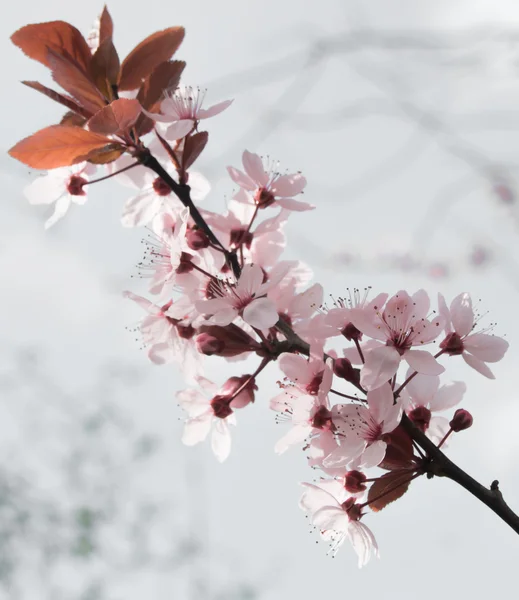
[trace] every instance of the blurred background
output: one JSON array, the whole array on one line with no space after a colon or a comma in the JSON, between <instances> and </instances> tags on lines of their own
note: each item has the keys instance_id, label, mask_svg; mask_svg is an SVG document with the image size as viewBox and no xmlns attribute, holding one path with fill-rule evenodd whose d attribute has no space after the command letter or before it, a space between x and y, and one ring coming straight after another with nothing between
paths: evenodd
<instances>
[{"instance_id":1,"label":"blurred background","mask_svg":"<svg viewBox=\"0 0 519 600\"><path fill-rule=\"evenodd\" d=\"M480 599L514 590L519 538L488 510L451 481L419 479L399 502L365 520L378 538L382 557L360 572L347 542L333 561L311 532L298 506L299 482L315 478L298 449L278 459L272 449L281 432L267 406L279 375L272 370L262 373L256 405L239 413L230 460L218 465L207 444L188 449L181 445L182 416L174 394L185 386L179 369L149 364L133 331L142 314L120 294L125 288L143 294L146 286L136 277L143 231L122 229L119 216L129 191L109 181L92 187L87 205L73 207L62 221L45 233L46 208L30 207L21 190L37 175L4 154L0 166L3 200L0 204L0 325L0 598L12 600L260 600L355 594L404 600L464 596ZM372 286L375 292L424 289L449 297L468 290L512 346L504 360L495 367L496 381L488 381L458 361L449 359L447 376L466 381L469 389L463 405L475 415L475 426L452 441L448 454L484 485L497 478L511 507L519 511L519 409L515 381L518 360L519 248L519 6L513 1L337 0L249 0L132 3L114 0L108 4L115 23L115 43L122 57L149 33L171 25L185 25L188 35L177 56L188 62L184 83L208 87L208 102L236 98L231 108L207 122L211 141L197 165L214 186L203 207L222 211L233 190L224 166L239 166L244 148L275 157L290 171L299 170L309 179L305 199L319 207L314 213L294 214L288 224L289 246L285 257L306 261L329 294L340 295L348 287ZM47 71L10 44L9 35L27 23L63 19L87 33L103 4L17 0L0 22L4 77L1 101L4 152L19 139L61 118L61 108L17 82L22 79L51 83ZM250 372L250 364L223 365L216 359L208 361L208 377L220 383L229 375Z\"/></svg>"}]
</instances>

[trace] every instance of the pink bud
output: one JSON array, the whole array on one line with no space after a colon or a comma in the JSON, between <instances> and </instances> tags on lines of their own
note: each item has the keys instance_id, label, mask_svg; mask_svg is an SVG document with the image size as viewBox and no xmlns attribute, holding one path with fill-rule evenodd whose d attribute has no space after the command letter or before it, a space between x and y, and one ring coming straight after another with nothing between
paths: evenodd
<instances>
[{"instance_id":1,"label":"pink bud","mask_svg":"<svg viewBox=\"0 0 519 600\"><path fill-rule=\"evenodd\" d=\"M353 470L346 473L344 479L344 488L349 492L353 494L359 493L365 491L367 487L365 484L366 480L366 475L361 472L356 470Z\"/></svg>"},{"instance_id":2,"label":"pink bud","mask_svg":"<svg viewBox=\"0 0 519 600\"><path fill-rule=\"evenodd\" d=\"M227 380L220 390L220 395L232 398L229 405L233 408L243 408L254 401L254 391L258 389L254 378L251 378L251 375L247 374L239 377L232 377Z\"/></svg>"},{"instance_id":3,"label":"pink bud","mask_svg":"<svg viewBox=\"0 0 519 600\"><path fill-rule=\"evenodd\" d=\"M205 355L210 356L221 353L225 347L225 343L221 340L207 333L202 333L196 337L196 345L198 352Z\"/></svg>"},{"instance_id":4,"label":"pink bud","mask_svg":"<svg viewBox=\"0 0 519 600\"><path fill-rule=\"evenodd\" d=\"M355 385L359 385L360 381L360 371L358 368L354 368L351 363L347 358L337 358L334 362L333 368L334 374L338 377L342 378L349 382L353 383Z\"/></svg>"},{"instance_id":5,"label":"pink bud","mask_svg":"<svg viewBox=\"0 0 519 600\"><path fill-rule=\"evenodd\" d=\"M198 229L190 229L186 234L186 238L187 244L191 249L196 251L198 250L207 248L209 245L209 240L206 234L202 231Z\"/></svg>"},{"instance_id":6,"label":"pink bud","mask_svg":"<svg viewBox=\"0 0 519 600\"><path fill-rule=\"evenodd\" d=\"M431 418L431 411L424 406L418 406L408 413L408 416L413 423L423 432L427 430L429 426Z\"/></svg>"},{"instance_id":7,"label":"pink bud","mask_svg":"<svg viewBox=\"0 0 519 600\"><path fill-rule=\"evenodd\" d=\"M467 429L472 426L473 422L473 418L471 414L467 410L463 409L457 409L452 419L449 424L451 428L454 432L458 432Z\"/></svg>"},{"instance_id":8,"label":"pink bud","mask_svg":"<svg viewBox=\"0 0 519 600\"><path fill-rule=\"evenodd\" d=\"M255 340L239 327L233 324L224 327L213 325L203 326L198 329L200 334L197 339L197 343L202 334L206 334L211 337L203 337L200 342L202 346L198 348L201 353L210 355L214 354L225 357L233 357L248 352L259 350L261 347ZM221 343L216 345L216 340Z\"/></svg>"}]
</instances>

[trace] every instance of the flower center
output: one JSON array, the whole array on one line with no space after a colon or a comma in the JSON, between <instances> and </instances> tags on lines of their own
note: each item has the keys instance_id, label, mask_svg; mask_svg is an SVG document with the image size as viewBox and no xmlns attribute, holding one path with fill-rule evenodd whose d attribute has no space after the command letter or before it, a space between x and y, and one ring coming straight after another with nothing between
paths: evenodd
<instances>
[{"instance_id":1,"label":"flower center","mask_svg":"<svg viewBox=\"0 0 519 600\"><path fill-rule=\"evenodd\" d=\"M160 177L156 177L153 183L153 188L156 194L160 196L167 196L171 193L171 189L167 183Z\"/></svg>"},{"instance_id":2,"label":"flower center","mask_svg":"<svg viewBox=\"0 0 519 600\"><path fill-rule=\"evenodd\" d=\"M321 406L314 415L312 421L312 427L323 430L333 431L334 429L331 412L324 406Z\"/></svg>"},{"instance_id":3,"label":"flower center","mask_svg":"<svg viewBox=\"0 0 519 600\"><path fill-rule=\"evenodd\" d=\"M256 192L254 198L255 203L261 208L265 208L271 205L275 202L275 198L273 193L269 190L265 188L261 187Z\"/></svg>"},{"instance_id":4,"label":"flower center","mask_svg":"<svg viewBox=\"0 0 519 600\"><path fill-rule=\"evenodd\" d=\"M311 381L306 385L306 391L311 395L317 395L319 391L320 386L323 380L324 370L315 375Z\"/></svg>"},{"instance_id":5,"label":"flower center","mask_svg":"<svg viewBox=\"0 0 519 600\"><path fill-rule=\"evenodd\" d=\"M215 417L222 419L226 418L234 412L229 405L229 396L225 396L217 395L212 399L210 403L214 413Z\"/></svg>"},{"instance_id":6,"label":"flower center","mask_svg":"<svg viewBox=\"0 0 519 600\"><path fill-rule=\"evenodd\" d=\"M427 430L429 426L431 418L431 411L427 408L423 406L416 406L408 415L412 422L423 432Z\"/></svg>"},{"instance_id":7,"label":"flower center","mask_svg":"<svg viewBox=\"0 0 519 600\"><path fill-rule=\"evenodd\" d=\"M69 181L67 186L67 190L69 194L75 196L86 195L86 193L83 189L83 187L87 182L87 180L77 175L72 175Z\"/></svg>"},{"instance_id":8,"label":"flower center","mask_svg":"<svg viewBox=\"0 0 519 600\"><path fill-rule=\"evenodd\" d=\"M444 340L440 344L440 348L450 355L459 355L463 353L464 347L463 342L460 336L455 332L453 332L448 334Z\"/></svg>"}]
</instances>

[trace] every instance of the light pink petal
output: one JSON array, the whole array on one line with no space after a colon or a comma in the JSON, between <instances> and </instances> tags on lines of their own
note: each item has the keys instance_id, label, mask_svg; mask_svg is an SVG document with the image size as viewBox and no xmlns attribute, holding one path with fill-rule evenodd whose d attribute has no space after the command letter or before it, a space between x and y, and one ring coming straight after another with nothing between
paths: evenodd
<instances>
[{"instance_id":1,"label":"light pink petal","mask_svg":"<svg viewBox=\"0 0 519 600\"><path fill-rule=\"evenodd\" d=\"M468 293L461 293L451 302L450 313L451 321L455 331L461 336L467 335L472 329L474 322L474 316L471 299Z\"/></svg>"},{"instance_id":2,"label":"light pink petal","mask_svg":"<svg viewBox=\"0 0 519 600\"><path fill-rule=\"evenodd\" d=\"M195 201L200 201L204 199L209 193L211 189L211 185L207 178L200 173L193 171L189 171L188 183L191 189L191 198Z\"/></svg>"},{"instance_id":3,"label":"light pink petal","mask_svg":"<svg viewBox=\"0 0 519 600\"><path fill-rule=\"evenodd\" d=\"M449 419L441 416L433 416L430 421L429 426L425 432L427 436L437 445L444 437L450 429L449 423ZM445 448L448 444L444 444L441 448Z\"/></svg>"},{"instance_id":4,"label":"light pink petal","mask_svg":"<svg viewBox=\"0 0 519 600\"><path fill-rule=\"evenodd\" d=\"M372 314L376 311L380 310L385 303L389 295L390 294L384 293L380 293L364 307L364 310Z\"/></svg>"},{"instance_id":5,"label":"light pink petal","mask_svg":"<svg viewBox=\"0 0 519 600\"><path fill-rule=\"evenodd\" d=\"M232 180L238 185L242 188L248 191L252 191L256 190L258 186L256 184L251 178L240 170L233 167L227 167L228 172ZM240 201L240 199L235 196L235 199Z\"/></svg>"},{"instance_id":6,"label":"light pink petal","mask_svg":"<svg viewBox=\"0 0 519 600\"><path fill-rule=\"evenodd\" d=\"M412 349L406 351L404 354L404 358L410 367L419 373L427 375L439 375L445 371L445 368L440 364L437 361L429 351L417 350Z\"/></svg>"},{"instance_id":7,"label":"light pink petal","mask_svg":"<svg viewBox=\"0 0 519 600\"><path fill-rule=\"evenodd\" d=\"M445 321L443 316L439 316L430 321L425 320L415 324L416 328L417 326L418 333L413 340L413 346L417 346L431 342L441 334L445 326Z\"/></svg>"},{"instance_id":8,"label":"light pink petal","mask_svg":"<svg viewBox=\"0 0 519 600\"><path fill-rule=\"evenodd\" d=\"M233 307L228 307L218 311L212 316L211 321L213 323L220 326L224 326L228 325L234 321L239 315L239 311Z\"/></svg>"},{"instance_id":9,"label":"light pink petal","mask_svg":"<svg viewBox=\"0 0 519 600\"><path fill-rule=\"evenodd\" d=\"M279 356L278 363L279 367L284 374L292 381L301 384L305 384L309 382L311 377L308 360L302 356L288 353L284 353Z\"/></svg>"},{"instance_id":10,"label":"light pink petal","mask_svg":"<svg viewBox=\"0 0 519 600\"><path fill-rule=\"evenodd\" d=\"M308 483L302 483L302 485L305 489L299 503L300 508L313 514L323 507L328 506L338 505L338 500L328 491L316 485Z\"/></svg>"},{"instance_id":11,"label":"light pink petal","mask_svg":"<svg viewBox=\"0 0 519 600\"><path fill-rule=\"evenodd\" d=\"M66 193L66 182L65 177L59 177L53 174L49 174L45 176L39 176L24 188L24 193L30 204L36 205L39 204L50 204L57 200L62 194Z\"/></svg>"},{"instance_id":12,"label":"light pink petal","mask_svg":"<svg viewBox=\"0 0 519 600\"><path fill-rule=\"evenodd\" d=\"M218 386L213 382L202 376L196 376L196 380L198 384L207 394L212 396L216 395L218 390Z\"/></svg>"},{"instance_id":13,"label":"light pink petal","mask_svg":"<svg viewBox=\"0 0 519 600\"><path fill-rule=\"evenodd\" d=\"M366 448L358 460L359 464L358 465L359 468L369 468L377 466L381 463L384 458L387 446L386 442L380 440L373 443Z\"/></svg>"},{"instance_id":14,"label":"light pink petal","mask_svg":"<svg viewBox=\"0 0 519 600\"><path fill-rule=\"evenodd\" d=\"M260 298L252 301L243 311L243 320L256 329L264 330L274 326L278 322L279 318L275 305L269 298Z\"/></svg>"},{"instance_id":15,"label":"light pink petal","mask_svg":"<svg viewBox=\"0 0 519 600\"><path fill-rule=\"evenodd\" d=\"M175 358L171 345L167 343L162 342L153 344L148 350L148 358L155 364L160 365L165 364L174 360Z\"/></svg>"},{"instance_id":16,"label":"light pink petal","mask_svg":"<svg viewBox=\"0 0 519 600\"><path fill-rule=\"evenodd\" d=\"M394 396L393 391L389 383L386 382L379 387L368 392L367 398L370 414L377 423L381 423L385 420L386 416L394 404Z\"/></svg>"},{"instance_id":17,"label":"light pink petal","mask_svg":"<svg viewBox=\"0 0 519 600\"><path fill-rule=\"evenodd\" d=\"M437 393L439 388L440 382L439 376L433 376L418 374L407 384L406 388L413 401L413 405L419 405L424 406L431 402ZM406 374L406 378L414 373L416 369L409 369Z\"/></svg>"},{"instance_id":18,"label":"light pink petal","mask_svg":"<svg viewBox=\"0 0 519 600\"><path fill-rule=\"evenodd\" d=\"M495 379L495 376L485 362L466 352L463 352L462 356L466 363L480 373L486 377L490 379Z\"/></svg>"},{"instance_id":19,"label":"light pink petal","mask_svg":"<svg viewBox=\"0 0 519 600\"><path fill-rule=\"evenodd\" d=\"M322 305L324 292L322 285L318 284L314 284L313 286L295 297L291 303L290 312L292 317L308 318Z\"/></svg>"},{"instance_id":20,"label":"light pink petal","mask_svg":"<svg viewBox=\"0 0 519 600\"><path fill-rule=\"evenodd\" d=\"M428 315L430 307L430 301L429 297L427 293L424 289L421 289L411 296L414 307L413 314L417 320L424 318Z\"/></svg>"},{"instance_id":21,"label":"light pink petal","mask_svg":"<svg viewBox=\"0 0 519 600\"><path fill-rule=\"evenodd\" d=\"M239 279L236 291L240 295L252 296L257 293L263 282L263 271L259 265L246 264L243 268L241 275Z\"/></svg>"},{"instance_id":22,"label":"light pink petal","mask_svg":"<svg viewBox=\"0 0 519 600\"><path fill-rule=\"evenodd\" d=\"M288 450L290 446L301 443L310 435L312 428L309 424L297 424L290 429L275 445L275 452L278 454L282 454Z\"/></svg>"},{"instance_id":23,"label":"light pink petal","mask_svg":"<svg viewBox=\"0 0 519 600\"><path fill-rule=\"evenodd\" d=\"M283 198L290 198L302 192L306 186L307 181L306 181L305 177L298 173L292 174L282 175L276 179L271 187L271 191L277 196Z\"/></svg>"},{"instance_id":24,"label":"light pink petal","mask_svg":"<svg viewBox=\"0 0 519 600\"><path fill-rule=\"evenodd\" d=\"M175 119L176 115L156 113L152 113L141 107L143 113L148 117L155 122L170 122ZM166 99L162 102L161 109L167 108L167 103L171 100Z\"/></svg>"},{"instance_id":25,"label":"light pink petal","mask_svg":"<svg viewBox=\"0 0 519 600\"><path fill-rule=\"evenodd\" d=\"M243 165L246 173L257 185L256 187L263 187L267 185L268 181L268 175L265 171L262 160L259 155L245 150L242 156Z\"/></svg>"},{"instance_id":26,"label":"light pink petal","mask_svg":"<svg viewBox=\"0 0 519 600\"><path fill-rule=\"evenodd\" d=\"M190 417L199 416L203 413L207 412L209 404L208 400L199 390L191 388L177 392L176 398L183 410L187 412Z\"/></svg>"},{"instance_id":27,"label":"light pink petal","mask_svg":"<svg viewBox=\"0 0 519 600\"><path fill-rule=\"evenodd\" d=\"M311 522L321 530L324 531L330 530L340 532L344 532L347 530L349 519L346 512L341 507L331 505L333 506L325 506L317 511L316 511Z\"/></svg>"},{"instance_id":28,"label":"light pink petal","mask_svg":"<svg viewBox=\"0 0 519 600\"><path fill-rule=\"evenodd\" d=\"M219 462L224 462L229 456L231 449L231 436L228 424L225 419L216 419L213 429L211 443L213 452Z\"/></svg>"},{"instance_id":29,"label":"light pink petal","mask_svg":"<svg viewBox=\"0 0 519 600\"><path fill-rule=\"evenodd\" d=\"M397 372L400 362L401 356L395 348L387 346L381 346L366 353L365 358L365 363L361 371L361 377L360 381L362 386L367 390L371 390L381 386L389 380Z\"/></svg>"},{"instance_id":30,"label":"light pink petal","mask_svg":"<svg viewBox=\"0 0 519 600\"><path fill-rule=\"evenodd\" d=\"M198 312L205 315L211 315L226 309L230 307L229 299L220 297L221 298L214 298L207 300L200 300L195 302L195 307Z\"/></svg>"},{"instance_id":31,"label":"light pink petal","mask_svg":"<svg viewBox=\"0 0 519 600\"><path fill-rule=\"evenodd\" d=\"M157 306L148 300L144 298L129 291L123 292L123 296L132 300L138 304L142 308L147 312L152 315L158 315L162 314L161 308Z\"/></svg>"},{"instance_id":32,"label":"light pink petal","mask_svg":"<svg viewBox=\"0 0 519 600\"><path fill-rule=\"evenodd\" d=\"M182 441L186 446L192 446L206 439L211 427L212 415L212 411L210 408L208 411L196 417L188 419L185 423Z\"/></svg>"},{"instance_id":33,"label":"light pink petal","mask_svg":"<svg viewBox=\"0 0 519 600\"><path fill-rule=\"evenodd\" d=\"M466 390L466 383L457 381L459 382L453 382L442 386L434 397L429 403L431 411L442 411L456 406L462 399Z\"/></svg>"},{"instance_id":34,"label":"light pink petal","mask_svg":"<svg viewBox=\"0 0 519 600\"><path fill-rule=\"evenodd\" d=\"M348 525L348 535L352 545L359 558L358 563L358 567L361 568L369 562L372 554L378 557L379 555L378 546L374 536L370 529L365 525L359 521L350 521Z\"/></svg>"},{"instance_id":35,"label":"light pink petal","mask_svg":"<svg viewBox=\"0 0 519 600\"><path fill-rule=\"evenodd\" d=\"M386 328L381 325L381 319L375 315L366 311L366 310L358 308L353 308L350 312L350 317L351 321L359 331L372 338L381 341L386 341L388 336Z\"/></svg>"},{"instance_id":36,"label":"light pink petal","mask_svg":"<svg viewBox=\"0 0 519 600\"><path fill-rule=\"evenodd\" d=\"M304 202L299 201L291 198L280 198L276 200L276 204L286 210L301 212L315 209L316 207L314 205Z\"/></svg>"},{"instance_id":37,"label":"light pink petal","mask_svg":"<svg viewBox=\"0 0 519 600\"><path fill-rule=\"evenodd\" d=\"M190 119L185 119L174 122L167 129L165 135L167 139L172 140L178 140L182 139L190 133L194 126L194 121Z\"/></svg>"},{"instance_id":38,"label":"light pink petal","mask_svg":"<svg viewBox=\"0 0 519 600\"><path fill-rule=\"evenodd\" d=\"M340 446L334 450L327 456L323 459L323 465L328 468L346 468L349 463L361 453L365 446L364 442L360 440L355 452L351 451L343 446Z\"/></svg>"},{"instance_id":39,"label":"light pink petal","mask_svg":"<svg viewBox=\"0 0 519 600\"><path fill-rule=\"evenodd\" d=\"M164 197L160 197L153 193L145 192L129 199L126 203L121 220L123 227L134 227L146 225L156 216L160 213L164 201Z\"/></svg>"},{"instance_id":40,"label":"light pink petal","mask_svg":"<svg viewBox=\"0 0 519 600\"><path fill-rule=\"evenodd\" d=\"M232 103L233 99L227 100L216 104L206 109L200 109L196 115L201 119L209 118L215 116L219 114L229 107Z\"/></svg>"},{"instance_id":41,"label":"light pink petal","mask_svg":"<svg viewBox=\"0 0 519 600\"><path fill-rule=\"evenodd\" d=\"M451 319L450 312L447 306L444 296L440 293L438 293L438 304L440 316L442 316L444 320L444 324L445 332L448 333L452 332L453 330Z\"/></svg>"},{"instance_id":42,"label":"light pink petal","mask_svg":"<svg viewBox=\"0 0 519 600\"><path fill-rule=\"evenodd\" d=\"M463 342L464 348L479 359L483 361L492 363L497 362L502 359L509 346L509 343L501 337L480 333L479 333L468 336Z\"/></svg>"},{"instance_id":43,"label":"light pink petal","mask_svg":"<svg viewBox=\"0 0 519 600\"><path fill-rule=\"evenodd\" d=\"M56 201L53 215L45 222L44 227L46 230L52 226L61 219L67 212L69 208L71 203L69 195L65 195L60 198Z\"/></svg>"},{"instance_id":44,"label":"light pink petal","mask_svg":"<svg viewBox=\"0 0 519 600\"><path fill-rule=\"evenodd\" d=\"M343 350L343 356L349 360L354 365L359 365L363 364L356 346L352 346ZM364 356L366 356L368 352L375 348L383 347L381 343L375 340L370 339L366 342L360 345Z\"/></svg>"}]
</instances>

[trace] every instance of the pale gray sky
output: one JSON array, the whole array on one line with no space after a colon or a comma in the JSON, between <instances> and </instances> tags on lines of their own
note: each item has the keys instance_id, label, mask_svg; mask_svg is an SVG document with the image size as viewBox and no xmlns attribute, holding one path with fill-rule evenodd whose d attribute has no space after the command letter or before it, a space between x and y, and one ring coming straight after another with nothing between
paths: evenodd
<instances>
[{"instance_id":1,"label":"pale gray sky","mask_svg":"<svg viewBox=\"0 0 519 600\"><path fill-rule=\"evenodd\" d=\"M238 0L133 3L116 0L108 4L115 22L116 44L122 56L147 34L170 25L183 24L188 33L178 56L187 61L184 83L209 86L209 99L236 98L232 108L208 123L211 141L199 167L214 183L208 205L222 208L233 190L223 167L238 164L243 148L276 156L288 169L300 169L309 181L305 199L319 206L315 213L294 215L289 224L289 256L309 262L328 293L340 294L346 287L370 285L378 291L425 288L433 295L471 291L512 345L506 359L496 367L496 382L487 381L453 359L448 375L466 380L469 388L464 405L475 415L474 427L453 441L448 454L484 484L499 478L506 499L519 510L519 438L515 432L519 414L514 382L519 333L516 308L519 297L518 206L499 204L489 182L500 175L517 184L519 6L512 1L352 1ZM143 373L143 381L118 401L140 430L158 435L164 444L148 473L134 476L135 493L162 501L180 502L185 519L208 545L203 577L209 590L223 580L247 579L268 600L352 594L408 600L466 595L478 600L494 594L513 598L519 543L517 536L472 497L449 481L416 481L402 500L366 520L380 542L381 558L359 572L353 551L346 544L334 560L326 556L326 545L316 543L297 504L301 492L297 482L313 479L298 449L280 458L272 451L281 430L266 407L278 374L262 375L257 405L240 413L229 462L218 465L207 445L188 450L180 444L181 424L173 393L184 386L179 371L151 366L126 330L141 314L119 294L124 289L145 290L130 277L139 258L142 232L122 229L118 220L127 191L108 182L95 187L86 206L74 208L53 230L43 232L44 212L28 206L21 190L33 175L8 158L1 160L4 200L0 205L0 268L6 288L0 299L4 362L21 346L44 347L49 376L72 394L88 388L101 365L118 360ZM46 71L10 44L8 36L25 23L63 18L87 33L101 5L21 0L12 4L0 23L0 46L4 61L2 108L5 151L19 139L59 119L62 109L17 82L22 79L50 82ZM181 588L177 580L152 572L130 579L111 572L114 599L210 598ZM451 264L454 278L432 278L423 270L391 269L381 255L408 253L414 258ZM8 400L3 403L6 445L28 455L33 442ZM333 39L344 48L309 66L304 61L309 44ZM484 270L469 269L466 258L475 243L492 249L497 260ZM443 49L419 49L420 41L443 40ZM223 381L221 364L209 363L209 376ZM344 43L359 31L364 32L346 52ZM354 257L351 265L337 259L344 252ZM394 49L397 41L408 40L409 49ZM45 473L45 456L33 467ZM187 486L186 471L194 472L194 481ZM355 116L339 116L349 107ZM250 69L271 62L269 69Z\"/></svg>"}]
</instances>

